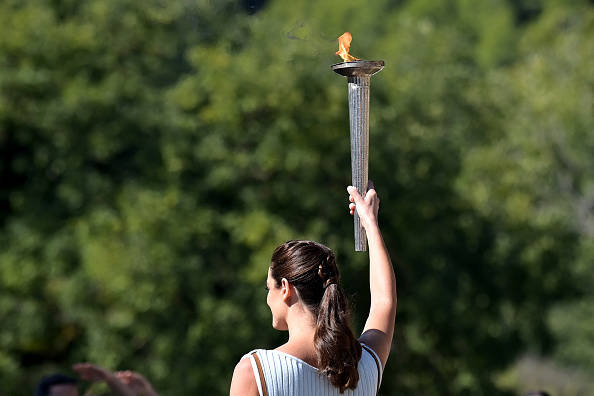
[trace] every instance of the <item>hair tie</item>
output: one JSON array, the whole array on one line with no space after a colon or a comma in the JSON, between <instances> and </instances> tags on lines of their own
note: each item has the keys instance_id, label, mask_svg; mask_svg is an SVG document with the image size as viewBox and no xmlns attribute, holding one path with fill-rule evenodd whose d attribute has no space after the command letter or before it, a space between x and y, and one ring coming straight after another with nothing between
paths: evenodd
<instances>
[{"instance_id":1,"label":"hair tie","mask_svg":"<svg viewBox=\"0 0 594 396\"><path fill-rule=\"evenodd\" d=\"M329 268L328 269L329 265L326 266L328 270L324 271L324 265L320 263L319 267L318 274L322 280L324 289L333 284L337 284L337 280L335 274L333 270ZM327 259L326 263L328 264L329 262L330 256L328 256Z\"/></svg>"},{"instance_id":2,"label":"hair tie","mask_svg":"<svg viewBox=\"0 0 594 396\"><path fill-rule=\"evenodd\" d=\"M334 284L335 286L337 283L334 277L329 279L324 283L324 289L325 289L329 286Z\"/></svg>"}]
</instances>

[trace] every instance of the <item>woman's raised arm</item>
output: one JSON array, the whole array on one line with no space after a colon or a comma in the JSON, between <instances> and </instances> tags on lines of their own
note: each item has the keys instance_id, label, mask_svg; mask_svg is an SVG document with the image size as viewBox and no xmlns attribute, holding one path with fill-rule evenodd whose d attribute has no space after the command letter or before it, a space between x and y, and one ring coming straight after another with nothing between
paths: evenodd
<instances>
[{"instance_id":1,"label":"woman's raised arm","mask_svg":"<svg viewBox=\"0 0 594 396\"><path fill-rule=\"evenodd\" d=\"M383 239L378 223L379 199L371 181L364 199L359 193L355 187L350 186L346 189L350 195L351 204L349 206L352 215L356 209L367 235L370 266L370 283L371 303L369 315L359 341L371 347L379 357L384 368L390 352L394 330L397 303L396 280L392 264Z\"/></svg>"}]
</instances>

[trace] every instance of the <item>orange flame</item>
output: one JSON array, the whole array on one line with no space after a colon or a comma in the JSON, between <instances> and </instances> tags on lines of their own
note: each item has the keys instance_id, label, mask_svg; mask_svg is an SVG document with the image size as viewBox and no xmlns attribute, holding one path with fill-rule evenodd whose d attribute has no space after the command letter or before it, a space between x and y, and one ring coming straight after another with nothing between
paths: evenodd
<instances>
[{"instance_id":1,"label":"orange flame","mask_svg":"<svg viewBox=\"0 0 594 396\"><path fill-rule=\"evenodd\" d=\"M346 32L338 38L339 46L339 51L336 52L336 55L340 55L344 62L352 61L361 60L349 54L350 44L352 40L352 35L348 32Z\"/></svg>"}]
</instances>

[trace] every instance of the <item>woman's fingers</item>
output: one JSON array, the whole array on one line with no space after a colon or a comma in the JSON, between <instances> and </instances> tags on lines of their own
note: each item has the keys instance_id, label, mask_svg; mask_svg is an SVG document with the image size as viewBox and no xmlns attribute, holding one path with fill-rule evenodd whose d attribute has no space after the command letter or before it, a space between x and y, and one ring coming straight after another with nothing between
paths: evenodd
<instances>
[{"instance_id":1,"label":"woman's fingers","mask_svg":"<svg viewBox=\"0 0 594 396\"><path fill-rule=\"evenodd\" d=\"M358 200L362 200L363 199L360 194L356 188L352 186L348 186L347 188L347 192L349 192L350 196L349 200L356 203Z\"/></svg>"},{"instance_id":2,"label":"woman's fingers","mask_svg":"<svg viewBox=\"0 0 594 396\"><path fill-rule=\"evenodd\" d=\"M352 216L356 213L360 216L361 222L364 227L374 223L377 219L379 207L379 199L371 179L368 184L369 189L363 198L356 188L348 185L347 190L350 195L349 198L350 203L349 206L349 211Z\"/></svg>"},{"instance_id":3,"label":"woman's fingers","mask_svg":"<svg viewBox=\"0 0 594 396\"><path fill-rule=\"evenodd\" d=\"M358 203L360 201L368 202L372 202L374 199L378 199L377 197L377 193L373 187L372 183L370 181L370 187L372 187L366 193L365 198L363 198L356 188L352 186L347 187L347 191L348 191L350 195L349 197L349 201L352 202Z\"/></svg>"}]
</instances>

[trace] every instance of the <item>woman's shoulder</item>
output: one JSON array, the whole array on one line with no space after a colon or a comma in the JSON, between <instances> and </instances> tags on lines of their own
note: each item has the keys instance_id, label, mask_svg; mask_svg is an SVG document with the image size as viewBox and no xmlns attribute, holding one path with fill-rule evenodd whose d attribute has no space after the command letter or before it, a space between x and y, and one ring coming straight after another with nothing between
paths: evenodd
<instances>
[{"instance_id":1,"label":"woman's shoulder","mask_svg":"<svg viewBox=\"0 0 594 396\"><path fill-rule=\"evenodd\" d=\"M375 351L370 347L364 343L361 343L362 349L362 355L359 364L359 371L361 375L364 371L368 377L372 379L368 386L370 386L373 384L377 384L378 389L382 380L383 374L383 368L379 357Z\"/></svg>"},{"instance_id":2,"label":"woman's shoulder","mask_svg":"<svg viewBox=\"0 0 594 396\"><path fill-rule=\"evenodd\" d=\"M371 346L366 344L367 343L360 342L363 352L364 350L363 354L366 352L375 360L379 362L380 362L379 356L378 355L376 351Z\"/></svg>"},{"instance_id":3,"label":"woman's shoulder","mask_svg":"<svg viewBox=\"0 0 594 396\"><path fill-rule=\"evenodd\" d=\"M233 374L230 395L257 395L259 394L257 385L249 355L245 355L236 365Z\"/></svg>"}]
</instances>

